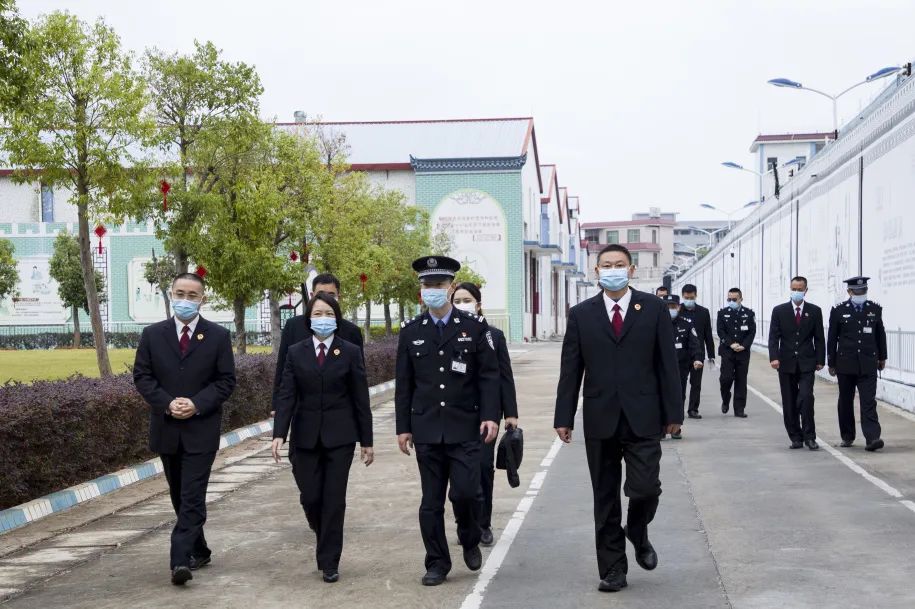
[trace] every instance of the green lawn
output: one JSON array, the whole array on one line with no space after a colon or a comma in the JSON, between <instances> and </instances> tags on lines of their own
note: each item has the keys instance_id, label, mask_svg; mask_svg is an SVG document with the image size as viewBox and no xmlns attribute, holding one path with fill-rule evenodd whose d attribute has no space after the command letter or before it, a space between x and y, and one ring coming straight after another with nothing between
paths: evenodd
<instances>
[{"instance_id":1,"label":"green lawn","mask_svg":"<svg viewBox=\"0 0 915 609\"><path fill-rule=\"evenodd\" d=\"M94 349L57 349L55 350L0 350L0 384L10 380L25 382L37 380L47 380L62 379L76 373L92 377L99 376ZM134 359L134 349L110 349L109 354L112 369L116 374L124 372ZM270 347L248 346L248 353L269 353Z\"/></svg>"}]
</instances>

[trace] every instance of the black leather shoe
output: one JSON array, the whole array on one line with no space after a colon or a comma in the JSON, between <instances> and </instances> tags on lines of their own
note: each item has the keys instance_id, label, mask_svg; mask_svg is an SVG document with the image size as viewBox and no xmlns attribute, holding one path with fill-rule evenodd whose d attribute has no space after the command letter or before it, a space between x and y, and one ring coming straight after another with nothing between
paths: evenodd
<instances>
[{"instance_id":1,"label":"black leather shoe","mask_svg":"<svg viewBox=\"0 0 915 609\"><path fill-rule=\"evenodd\" d=\"M735 412L735 415L733 416L740 418L747 418L747 415L743 412Z\"/></svg>"},{"instance_id":2,"label":"black leather shoe","mask_svg":"<svg viewBox=\"0 0 915 609\"><path fill-rule=\"evenodd\" d=\"M793 440L790 446L790 449L800 449L804 446L803 442L798 440Z\"/></svg>"},{"instance_id":3,"label":"black leather shoe","mask_svg":"<svg viewBox=\"0 0 915 609\"><path fill-rule=\"evenodd\" d=\"M599 591L606 592L617 592L626 587L627 587L626 575L619 567L613 567L600 582L598 587Z\"/></svg>"},{"instance_id":4,"label":"black leather shoe","mask_svg":"<svg viewBox=\"0 0 915 609\"><path fill-rule=\"evenodd\" d=\"M658 561L658 557L656 552L647 537L647 532L643 540L638 542L629 535L628 525L624 530L626 536L633 545L635 550L636 563L642 568L646 570L653 570L657 567Z\"/></svg>"},{"instance_id":5,"label":"black leather shoe","mask_svg":"<svg viewBox=\"0 0 915 609\"><path fill-rule=\"evenodd\" d=\"M478 571L482 565L482 555L478 545L470 549L465 549L463 553L463 558L466 565L471 571Z\"/></svg>"},{"instance_id":6,"label":"black leather shoe","mask_svg":"<svg viewBox=\"0 0 915 609\"><path fill-rule=\"evenodd\" d=\"M727 403L722 403L721 410L721 411L723 414L727 414L729 411L729 404Z\"/></svg>"},{"instance_id":7,"label":"black leather shoe","mask_svg":"<svg viewBox=\"0 0 915 609\"><path fill-rule=\"evenodd\" d=\"M672 433L670 435L672 440L673 439L678 440L682 439L682 431L678 432Z\"/></svg>"},{"instance_id":8,"label":"black leather shoe","mask_svg":"<svg viewBox=\"0 0 915 609\"><path fill-rule=\"evenodd\" d=\"M841 447L849 447L853 446L854 440L843 440L840 444Z\"/></svg>"},{"instance_id":9,"label":"black leather shoe","mask_svg":"<svg viewBox=\"0 0 915 609\"><path fill-rule=\"evenodd\" d=\"M480 544L487 547L491 546L494 542L494 537L491 528L487 527L488 528L482 528L481 533L481 537Z\"/></svg>"},{"instance_id":10,"label":"black leather shoe","mask_svg":"<svg viewBox=\"0 0 915 609\"><path fill-rule=\"evenodd\" d=\"M866 445L865 450L871 452L873 452L882 449L885 445L883 440L878 438L878 439Z\"/></svg>"},{"instance_id":11,"label":"black leather shoe","mask_svg":"<svg viewBox=\"0 0 915 609\"><path fill-rule=\"evenodd\" d=\"M812 451L819 450L819 446L816 440L811 439L805 441L805 445L806 445L808 449Z\"/></svg>"},{"instance_id":12,"label":"black leather shoe","mask_svg":"<svg viewBox=\"0 0 915 609\"><path fill-rule=\"evenodd\" d=\"M339 573L337 569L328 569L323 571L322 578L325 583L336 583L339 579Z\"/></svg>"},{"instance_id":13,"label":"black leather shoe","mask_svg":"<svg viewBox=\"0 0 915 609\"><path fill-rule=\"evenodd\" d=\"M189 567L192 571L197 570L202 567L210 564L212 560L210 556L203 557L199 557L191 556L189 559Z\"/></svg>"},{"instance_id":14,"label":"black leather shoe","mask_svg":"<svg viewBox=\"0 0 915 609\"><path fill-rule=\"evenodd\" d=\"M172 571L171 580L172 584L177 586L184 585L188 581L193 579L193 575L189 567L185 566L178 566Z\"/></svg>"},{"instance_id":15,"label":"black leather shoe","mask_svg":"<svg viewBox=\"0 0 915 609\"><path fill-rule=\"evenodd\" d=\"M689 411L688 413L688 417L692 419L702 419L702 417L698 412L694 411Z\"/></svg>"},{"instance_id":16,"label":"black leather shoe","mask_svg":"<svg viewBox=\"0 0 915 609\"><path fill-rule=\"evenodd\" d=\"M429 570L422 578L421 583L425 586L436 586L440 585L446 581L447 574L437 571L433 570Z\"/></svg>"}]
</instances>

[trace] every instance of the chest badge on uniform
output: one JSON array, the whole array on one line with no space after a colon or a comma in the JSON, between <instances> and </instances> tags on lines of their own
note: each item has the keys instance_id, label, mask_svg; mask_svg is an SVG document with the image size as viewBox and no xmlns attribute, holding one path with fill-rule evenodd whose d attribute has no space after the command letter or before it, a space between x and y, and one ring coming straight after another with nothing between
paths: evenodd
<instances>
[{"instance_id":1,"label":"chest badge on uniform","mask_svg":"<svg viewBox=\"0 0 915 609\"><path fill-rule=\"evenodd\" d=\"M201 332L199 335L198 333L196 337L198 341L202 341L204 337L204 336Z\"/></svg>"},{"instance_id":2,"label":"chest badge on uniform","mask_svg":"<svg viewBox=\"0 0 915 609\"><path fill-rule=\"evenodd\" d=\"M339 356L341 352L339 348L338 348L334 350L333 353L335 356Z\"/></svg>"},{"instance_id":3,"label":"chest badge on uniform","mask_svg":"<svg viewBox=\"0 0 915 609\"><path fill-rule=\"evenodd\" d=\"M424 344L425 340L423 339L413 340L412 343L413 345L418 346Z\"/></svg>"},{"instance_id":4,"label":"chest badge on uniform","mask_svg":"<svg viewBox=\"0 0 915 609\"><path fill-rule=\"evenodd\" d=\"M641 310L641 305L637 303L637 304L634 305L634 310L639 311Z\"/></svg>"}]
</instances>

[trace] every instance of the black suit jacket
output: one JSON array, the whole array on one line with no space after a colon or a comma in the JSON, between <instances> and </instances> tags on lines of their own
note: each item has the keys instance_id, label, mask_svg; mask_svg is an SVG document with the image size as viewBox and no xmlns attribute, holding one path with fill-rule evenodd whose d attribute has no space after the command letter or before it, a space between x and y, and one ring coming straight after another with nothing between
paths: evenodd
<instances>
[{"instance_id":1,"label":"black suit jacket","mask_svg":"<svg viewBox=\"0 0 915 609\"><path fill-rule=\"evenodd\" d=\"M577 305L570 310L563 346L554 420L554 427L573 427L583 377L583 414L584 434L587 439L605 439L614 436L622 411L635 435L647 438L660 437L664 424L682 423L684 416L677 358L674 345L673 328L667 306L658 297L632 289L632 297L626 313L620 339L614 336L602 293Z\"/></svg>"},{"instance_id":2,"label":"black suit jacket","mask_svg":"<svg viewBox=\"0 0 915 609\"><path fill-rule=\"evenodd\" d=\"M507 341L503 332L496 328L490 326L490 331L495 344L500 373L501 415L506 418L513 417L518 418L518 410L516 392Z\"/></svg>"},{"instance_id":3,"label":"black suit jacket","mask_svg":"<svg viewBox=\"0 0 915 609\"><path fill-rule=\"evenodd\" d=\"M277 354L277 362L273 386L272 410L276 411L276 404L288 351L291 346L303 340L312 336L309 323L304 315L297 315L288 319L282 330L280 345ZM357 346L362 351L364 343L363 336L358 326L345 319L340 319L339 325L336 336Z\"/></svg>"},{"instance_id":4,"label":"black suit jacket","mask_svg":"<svg viewBox=\"0 0 915 609\"><path fill-rule=\"evenodd\" d=\"M154 452L161 454L176 454L180 444L187 453L215 452L219 448L223 402L229 398L236 385L234 359L229 331L221 326L210 322L200 317L186 353L182 358L179 348L177 329L173 318L146 327L142 332L134 363L133 374L135 386L150 407L149 448ZM198 409L198 414L183 420L173 418L168 413L168 406L175 397L189 398Z\"/></svg>"},{"instance_id":5,"label":"black suit jacket","mask_svg":"<svg viewBox=\"0 0 915 609\"><path fill-rule=\"evenodd\" d=\"M870 300L865 302L860 313L855 308L848 299L831 309L827 344L828 362L829 368L835 368L839 374L875 374L878 370L878 362L887 360L887 341L885 329L882 319L882 307Z\"/></svg>"},{"instance_id":6,"label":"black suit jacket","mask_svg":"<svg viewBox=\"0 0 915 609\"><path fill-rule=\"evenodd\" d=\"M359 441L362 447L371 447L373 442L372 420L367 379L360 348L354 344L335 337L330 346L323 366L319 366L313 342L310 338L290 346L285 363L280 389L277 397L273 436L285 440L291 426L292 430L291 444L299 448L314 449L319 440L324 447L331 448Z\"/></svg>"},{"instance_id":7,"label":"black suit jacket","mask_svg":"<svg viewBox=\"0 0 915 609\"><path fill-rule=\"evenodd\" d=\"M804 301L802 312L801 323L799 327L795 321L796 306L791 301L774 306L771 316L768 344L770 361L779 360L779 372L790 373L815 371L817 365L825 366L825 343L822 310L817 306Z\"/></svg>"},{"instance_id":8,"label":"black suit jacket","mask_svg":"<svg viewBox=\"0 0 915 609\"><path fill-rule=\"evenodd\" d=\"M396 366L395 409L397 434L412 433L414 443L434 444L466 442L480 440L480 421L499 421L501 393L499 366L493 335L483 318L453 308L450 319L441 338L428 312L402 324L400 332Z\"/></svg>"},{"instance_id":9,"label":"black suit jacket","mask_svg":"<svg viewBox=\"0 0 915 609\"><path fill-rule=\"evenodd\" d=\"M691 309L681 305L680 310L680 316L692 321L701 345L705 347L708 359L715 359L715 351L713 333L709 309L697 304Z\"/></svg>"}]
</instances>

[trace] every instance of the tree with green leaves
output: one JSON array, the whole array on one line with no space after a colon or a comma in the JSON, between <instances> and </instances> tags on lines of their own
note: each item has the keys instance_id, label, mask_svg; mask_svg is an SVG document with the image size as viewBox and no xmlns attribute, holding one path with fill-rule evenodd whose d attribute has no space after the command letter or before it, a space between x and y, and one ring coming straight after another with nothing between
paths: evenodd
<instances>
[{"instance_id":1,"label":"tree with green leaves","mask_svg":"<svg viewBox=\"0 0 915 609\"><path fill-rule=\"evenodd\" d=\"M84 284L80 260L79 241L77 237L65 232L60 232L55 239L52 256L49 262L49 274L58 284L58 293L63 305L70 308L73 326L73 348L79 348L81 344L81 333L79 317L79 309L88 310L88 300ZM104 302L106 298L103 275L95 270L95 285L98 302Z\"/></svg>"},{"instance_id":2,"label":"tree with green leaves","mask_svg":"<svg viewBox=\"0 0 915 609\"><path fill-rule=\"evenodd\" d=\"M107 351L95 283L94 261L90 246L90 220L105 217L119 200L127 197L137 174L142 172L143 163L132 152L152 134L153 122L145 116L147 100L145 83L132 67L132 55L122 50L118 35L100 19L90 25L69 13L56 12L40 17L29 33L29 50L23 57L23 66L34 80L22 105L6 114L8 126L2 136L10 164L18 168L13 179L32 183L40 174L42 183L50 187L65 186L73 190L78 215L80 258L100 375L109 377L112 373Z\"/></svg>"},{"instance_id":3,"label":"tree with green leaves","mask_svg":"<svg viewBox=\"0 0 915 609\"><path fill-rule=\"evenodd\" d=\"M455 276L455 283L461 283L468 282L473 284L482 289L486 283L486 279L468 264L463 261L461 268Z\"/></svg>"},{"instance_id":4,"label":"tree with green leaves","mask_svg":"<svg viewBox=\"0 0 915 609\"><path fill-rule=\"evenodd\" d=\"M24 58L29 49L28 23L20 17L14 0L0 0L0 110L14 108L20 105L24 98L31 79Z\"/></svg>"},{"instance_id":5,"label":"tree with green leaves","mask_svg":"<svg viewBox=\"0 0 915 609\"><path fill-rule=\"evenodd\" d=\"M155 286L163 297L165 318L171 317L170 300L170 291L172 282L176 274L175 272L176 266L173 258L171 254L164 254L157 256L154 250L152 252L153 258L144 264L144 278L150 285Z\"/></svg>"},{"instance_id":6,"label":"tree with green leaves","mask_svg":"<svg viewBox=\"0 0 915 609\"><path fill-rule=\"evenodd\" d=\"M222 52L211 42L201 43L196 40L191 54L166 53L158 49L150 49L145 56L144 70L158 127L156 140L161 149L178 161L165 164L161 170L170 185L167 207L161 197L140 196L130 211L135 217L150 218L155 221L158 237L164 241L175 261L177 273L186 272L188 265L188 240L194 232L204 204L200 197L214 188L216 177L209 168L193 162L195 147L212 135L210 131L217 129L234 118L257 115L259 111L259 98L263 91L260 79L254 67L241 62L229 62L222 58Z\"/></svg>"},{"instance_id":7,"label":"tree with green leaves","mask_svg":"<svg viewBox=\"0 0 915 609\"><path fill-rule=\"evenodd\" d=\"M15 248L11 241L4 239L0 239L0 300L17 294L16 289L19 282L19 277L17 263L13 256Z\"/></svg>"}]
</instances>

